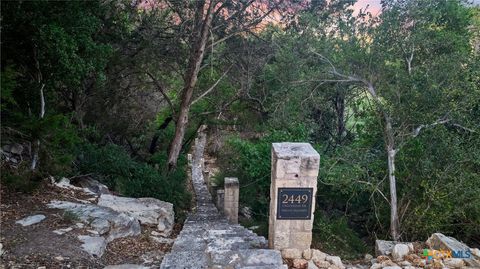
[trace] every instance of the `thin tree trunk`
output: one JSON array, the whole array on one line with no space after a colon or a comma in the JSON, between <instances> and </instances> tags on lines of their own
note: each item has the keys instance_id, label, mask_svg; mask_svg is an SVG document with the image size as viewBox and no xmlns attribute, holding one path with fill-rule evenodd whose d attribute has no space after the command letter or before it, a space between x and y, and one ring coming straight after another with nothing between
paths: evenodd
<instances>
[{"instance_id":1,"label":"thin tree trunk","mask_svg":"<svg viewBox=\"0 0 480 269\"><path fill-rule=\"evenodd\" d=\"M387 152L388 170L388 174L390 190L390 204L391 208L390 229L391 236L394 241L398 241L400 239L399 228L398 205L397 204L396 178L395 173L395 159L397 151L395 148L395 143L393 131L390 117L384 113L386 124L385 130L387 139Z\"/></svg>"},{"instance_id":2,"label":"thin tree trunk","mask_svg":"<svg viewBox=\"0 0 480 269\"><path fill-rule=\"evenodd\" d=\"M170 170L176 167L177 162L181 149L188 121L188 116L192 100L193 91L196 84L201 64L203 60L205 47L208 39L208 34L211 26L212 16L212 11L215 1L210 1L209 6L201 27L201 31L193 47L193 51L190 57L187 72L184 80L185 84L184 88L182 92L182 96L179 113L177 119L175 133L174 137L170 145L168 160L168 165ZM203 3L197 7L197 14L203 14Z\"/></svg>"},{"instance_id":3,"label":"thin tree trunk","mask_svg":"<svg viewBox=\"0 0 480 269\"><path fill-rule=\"evenodd\" d=\"M385 122L385 128L384 130L385 134L387 155L388 171L389 182L390 192L390 205L391 209L390 228L390 232L391 236L394 241L398 241L400 237L399 226L398 208L397 199L396 183L395 168L395 158L397 151L395 143L394 131L392 125L392 121L388 113L380 106L379 107ZM367 86L368 91L378 104L380 104L380 101L376 93L375 87L370 83L364 82Z\"/></svg>"},{"instance_id":4,"label":"thin tree trunk","mask_svg":"<svg viewBox=\"0 0 480 269\"><path fill-rule=\"evenodd\" d=\"M32 171L36 170L37 164L38 164L40 145L40 139L38 138L34 141L33 154L31 165L31 167L30 167ZM43 89L44 89L45 84L42 84L41 88L40 89L40 96L41 110L39 116L40 120L44 118L45 110L45 102Z\"/></svg>"}]
</instances>

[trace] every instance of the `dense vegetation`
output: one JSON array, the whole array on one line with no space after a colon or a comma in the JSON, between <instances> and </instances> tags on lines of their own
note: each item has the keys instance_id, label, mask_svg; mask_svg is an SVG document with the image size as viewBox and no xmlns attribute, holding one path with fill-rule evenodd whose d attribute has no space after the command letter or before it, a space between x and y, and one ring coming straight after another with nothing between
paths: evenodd
<instances>
[{"instance_id":1,"label":"dense vegetation","mask_svg":"<svg viewBox=\"0 0 480 269\"><path fill-rule=\"evenodd\" d=\"M272 1L133 1L2 2L2 50L1 87L2 145L21 144L25 149L19 158L2 153L2 184L27 191L42 178L92 174L118 192L132 197L151 196L175 203L177 211L187 209L189 198L185 183L185 155L199 125L208 124L212 145L208 148L218 157L222 175L239 177L241 185L241 204L253 210L253 222L266 229L270 176L270 148L272 142L299 141L312 143L321 155L315 222L315 245L350 257L363 252L374 237L421 241L437 230L474 245L480 244L480 13L478 8L456 0L433 1L413 0L385 1L378 17L365 10L354 12L351 8L355 1Z\"/></svg>"}]
</instances>

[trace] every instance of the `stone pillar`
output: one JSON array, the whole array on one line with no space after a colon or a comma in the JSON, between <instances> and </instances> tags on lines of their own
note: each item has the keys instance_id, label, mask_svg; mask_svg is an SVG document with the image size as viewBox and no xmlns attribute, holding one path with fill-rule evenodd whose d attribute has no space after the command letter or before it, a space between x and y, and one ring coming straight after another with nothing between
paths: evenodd
<instances>
[{"instance_id":1,"label":"stone pillar","mask_svg":"<svg viewBox=\"0 0 480 269\"><path fill-rule=\"evenodd\" d=\"M239 183L237 178L226 177L224 183L224 213L228 220L232 223L238 223L239 191Z\"/></svg>"},{"instance_id":2,"label":"stone pillar","mask_svg":"<svg viewBox=\"0 0 480 269\"><path fill-rule=\"evenodd\" d=\"M269 226L269 247L273 249L297 249L301 251L309 249L311 244L316 192L320 157L317 151L309 143L272 143L272 163L270 197Z\"/></svg>"},{"instance_id":3,"label":"stone pillar","mask_svg":"<svg viewBox=\"0 0 480 269\"><path fill-rule=\"evenodd\" d=\"M222 212L224 211L224 207L225 191L223 190L217 190L217 207L220 212Z\"/></svg>"},{"instance_id":4,"label":"stone pillar","mask_svg":"<svg viewBox=\"0 0 480 269\"><path fill-rule=\"evenodd\" d=\"M203 177L206 185L209 191L212 192L210 181L210 171L206 170L203 170Z\"/></svg>"}]
</instances>

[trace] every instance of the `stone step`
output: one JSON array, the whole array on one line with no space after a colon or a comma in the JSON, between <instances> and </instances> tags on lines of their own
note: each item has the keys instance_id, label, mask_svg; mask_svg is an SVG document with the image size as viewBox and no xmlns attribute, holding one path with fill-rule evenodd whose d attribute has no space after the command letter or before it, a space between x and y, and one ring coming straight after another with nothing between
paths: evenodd
<instances>
[{"instance_id":1,"label":"stone step","mask_svg":"<svg viewBox=\"0 0 480 269\"><path fill-rule=\"evenodd\" d=\"M165 256L159 269L204 269L208 268L208 257L204 251L173 251Z\"/></svg>"},{"instance_id":2,"label":"stone step","mask_svg":"<svg viewBox=\"0 0 480 269\"><path fill-rule=\"evenodd\" d=\"M278 268L283 265L281 256L280 252L276 250L266 249L244 249L246 250L226 251L218 251L211 253L211 257L213 266L223 266L235 268L242 268L248 266L275 266Z\"/></svg>"}]
</instances>

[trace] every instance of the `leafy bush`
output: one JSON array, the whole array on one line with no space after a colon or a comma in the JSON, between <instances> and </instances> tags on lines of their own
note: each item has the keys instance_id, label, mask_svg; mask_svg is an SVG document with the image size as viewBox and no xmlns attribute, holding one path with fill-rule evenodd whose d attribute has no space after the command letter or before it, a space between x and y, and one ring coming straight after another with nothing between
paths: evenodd
<instances>
[{"instance_id":1,"label":"leafy bush","mask_svg":"<svg viewBox=\"0 0 480 269\"><path fill-rule=\"evenodd\" d=\"M344 258L351 259L358 258L361 254L368 252L365 244L357 234L357 233L350 228L345 217L333 218L328 218L324 212L319 212L315 212L313 232L313 247L316 248L321 249L328 253L335 253L336 255L340 255Z\"/></svg>"},{"instance_id":2,"label":"leafy bush","mask_svg":"<svg viewBox=\"0 0 480 269\"><path fill-rule=\"evenodd\" d=\"M40 181L38 175L30 172L25 172L19 173L19 171L11 169L6 169L2 167L1 180L1 185L6 187L11 190L15 191L19 191L25 193L31 193L36 190L39 185Z\"/></svg>"},{"instance_id":3,"label":"leafy bush","mask_svg":"<svg viewBox=\"0 0 480 269\"><path fill-rule=\"evenodd\" d=\"M231 176L238 177L240 185L240 202L242 206L247 206L251 208L255 220L260 221L267 221L269 202L270 180L270 167L271 143L285 141L305 141L308 136L308 132L303 125L295 128L283 130L274 130L269 132L263 137L254 141L245 140L238 137L233 137L228 141L226 146L220 154L219 158L219 162L222 172L226 176Z\"/></svg>"},{"instance_id":4,"label":"leafy bush","mask_svg":"<svg viewBox=\"0 0 480 269\"><path fill-rule=\"evenodd\" d=\"M97 147L91 144L86 144L80 150L77 165L78 172L83 173L93 173L97 175L99 180L104 183L111 189L123 195L133 197L151 197L173 203L178 217L182 216L182 211L188 208L190 200L190 196L185 187L186 181L186 173L185 168L186 162L183 156L179 159L176 171L166 172L166 169L157 170L154 166L162 168L166 167L166 155L158 153L151 158L152 165L136 161L130 157L126 151L120 146L109 144L102 147Z\"/></svg>"}]
</instances>

